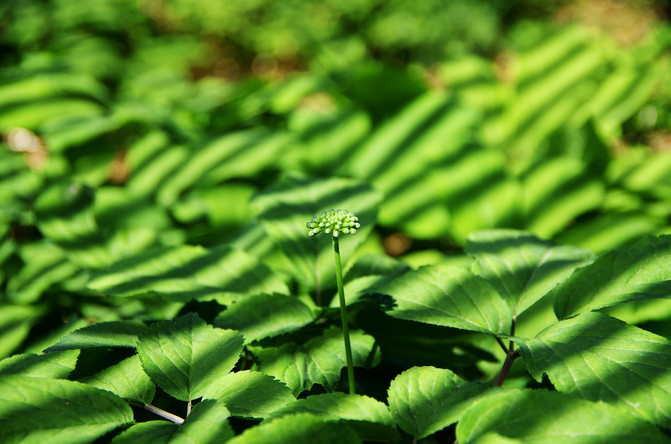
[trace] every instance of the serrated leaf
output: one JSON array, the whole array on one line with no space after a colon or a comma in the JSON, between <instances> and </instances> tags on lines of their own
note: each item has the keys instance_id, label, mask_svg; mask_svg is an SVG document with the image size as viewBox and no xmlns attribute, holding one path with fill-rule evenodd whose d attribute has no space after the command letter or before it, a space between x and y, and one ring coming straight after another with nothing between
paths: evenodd
<instances>
[{"instance_id":1,"label":"serrated leaf","mask_svg":"<svg viewBox=\"0 0 671 444\"><path fill-rule=\"evenodd\" d=\"M140 402L146 404L150 404L155 394L155 387L150 378L145 372L140 361L139 356L136 354L81 381L89 385L109 391L124 399Z\"/></svg>"},{"instance_id":2,"label":"serrated leaf","mask_svg":"<svg viewBox=\"0 0 671 444\"><path fill-rule=\"evenodd\" d=\"M74 331L61 338L57 343L47 348L46 352L65 350L107 347L135 347L137 342L138 335L146 329L146 325L142 322L128 321L111 321L97 323Z\"/></svg>"},{"instance_id":3,"label":"serrated leaf","mask_svg":"<svg viewBox=\"0 0 671 444\"><path fill-rule=\"evenodd\" d=\"M197 246L182 245L175 247L161 247L123 259L106 270L94 274L88 284L91 289L117 296L132 296L152 292L163 294L183 299L226 293L243 294L272 293L288 293L287 287L274 273L254 257L242 251L223 247L208 249Z\"/></svg>"},{"instance_id":4,"label":"serrated leaf","mask_svg":"<svg viewBox=\"0 0 671 444\"><path fill-rule=\"evenodd\" d=\"M115 437L112 441L113 444L143 444L150 442L153 444L168 444L175 433L179 428L179 425L172 422L155 420L137 423L133 425L123 432Z\"/></svg>"},{"instance_id":5,"label":"serrated leaf","mask_svg":"<svg viewBox=\"0 0 671 444\"><path fill-rule=\"evenodd\" d=\"M28 377L13 375L0 377L0 421L3 425L0 429L0 439L3 443L36 442L45 444L76 443L88 443L116 428L133 421L133 414L129 406L120 398L108 392L73 381Z\"/></svg>"},{"instance_id":6,"label":"serrated leaf","mask_svg":"<svg viewBox=\"0 0 671 444\"><path fill-rule=\"evenodd\" d=\"M531 234L514 230L493 230L473 233L468 236L465 251L476 259L477 263L473 270L493 285L511 307L515 316L520 314L547 295L553 288L566 279L575 269L588 264L594 260L593 253L575 247L558 245L538 238Z\"/></svg>"},{"instance_id":7,"label":"serrated leaf","mask_svg":"<svg viewBox=\"0 0 671 444\"><path fill-rule=\"evenodd\" d=\"M666 428L671 427L671 349L671 343L666 339L600 313L590 312L555 324L543 331L534 339L514 339L520 347L526 364L534 378L540 380L545 372L558 391L575 394L589 400L613 403Z\"/></svg>"},{"instance_id":8,"label":"serrated leaf","mask_svg":"<svg viewBox=\"0 0 671 444\"><path fill-rule=\"evenodd\" d=\"M0 361L0 375L17 375L56 379L67 378L70 373L74 370L79 352L78 350L67 350L63 351L41 354L28 353L13 356Z\"/></svg>"},{"instance_id":9,"label":"serrated leaf","mask_svg":"<svg viewBox=\"0 0 671 444\"><path fill-rule=\"evenodd\" d=\"M642 239L630 248L611 252L599 258L589 266L579 269L553 292L555 313L560 320L582 312L626 302L653 298L668 297L671 293L671 268L667 267L671 259L671 235L664 235L659 237L649 236Z\"/></svg>"},{"instance_id":10,"label":"serrated leaf","mask_svg":"<svg viewBox=\"0 0 671 444\"><path fill-rule=\"evenodd\" d=\"M340 444L344 443L353 444L362 443L355 432L349 426L308 414L300 414L283 417L265 422L257 426L248 429L226 443L231 444L289 444L313 442L323 444Z\"/></svg>"},{"instance_id":11,"label":"serrated leaf","mask_svg":"<svg viewBox=\"0 0 671 444\"><path fill-rule=\"evenodd\" d=\"M343 422L355 430L362 440L367 441L397 442L400 438L395 426L391 415L386 405L368 396L356 395L335 392L315 395L300 399L273 413L273 417L280 417L293 414L308 413L324 419Z\"/></svg>"},{"instance_id":12,"label":"serrated leaf","mask_svg":"<svg viewBox=\"0 0 671 444\"><path fill-rule=\"evenodd\" d=\"M295 400L290 389L282 382L270 376L259 372L245 371L240 371L227 374L211 384L204 394L204 398L220 400L228 409L233 416L237 416L253 418L265 418L278 409Z\"/></svg>"},{"instance_id":13,"label":"serrated leaf","mask_svg":"<svg viewBox=\"0 0 671 444\"><path fill-rule=\"evenodd\" d=\"M463 268L439 264L424 267L408 272L376 290L380 293L392 296L396 305L387 313L396 318L493 334L509 333L512 316L510 309L494 288L483 278Z\"/></svg>"},{"instance_id":14,"label":"serrated leaf","mask_svg":"<svg viewBox=\"0 0 671 444\"><path fill-rule=\"evenodd\" d=\"M361 226L356 235L343 237L340 242L341 254L345 261L372 230L376 220L377 206L382 196L368 185L351 179L333 178L318 180L301 177L288 176L257 195L251 204L259 210L259 217L265 230L289 260L290 271L302 282L310 288L320 288L335 284L335 272L331 242L328 235L323 235L312 238L308 236L306 224L313 215L332 208L338 208L350 211L358 216Z\"/></svg>"},{"instance_id":15,"label":"serrated leaf","mask_svg":"<svg viewBox=\"0 0 671 444\"><path fill-rule=\"evenodd\" d=\"M311 309L294 296L260 294L246 297L236 302L216 317L214 323L218 327L239 330L245 336L245 344L264 338L276 336L296 330L311 322L315 317Z\"/></svg>"},{"instance_id":16,"label":"serrated leaf","mask_svg":"<svg viewBox=\"0 0 671 444\"><path fill-rule=\"evenodd\" d=\"M340 378L341 369L346 366L345 350L343 341L342 330L335 328L329 328L319 337L314 338L301 345L289 343L279 347L256 347L250 348L260 361L259 365L262 372L273 376L286 383L295 396L309 389L315 384L320 384L330 391L334 391ZM351 331L350 336L354 366L364 366L371 361L371 355L374 351L374 338L359 331Z\"/></svg>"},{"instance_id":17,"label":"serrated leaf","mask_svg":"<svg viewBox=\"0 0 671 444\"><path fill-rule=\"evenodd\" d=\"M668 442L668 438L653 426L615 407L600 403L594 403L560 393L541 390L497 390L484 398L464 413L456 428L456 438L460 443L481 442L481 438L488 434L490 439L496 435L504 437L504 441L494 440L486 442L505 442L508 438L527 443L537 443L560 442L565 443L630 442L663 443Z\"/></svg>"},{"instance_id":18,"label":"serrated leaf","mask_svg":"<svg viewBox=\"0 0 671 444\"><path fill-rule=\"evenodd\" d=\"M238 360L243 346L243 337L236 331L215 328L205 323L193 312L173 321L161 321L150 326L139 338L137 349L144 369L156 384L173 397L183 401L193 400L200 397L215 381L230 372Z\"/></svg>"},{"instance_id":19,"label":"serrated leaf","mask_svg":"<svg viewBox=\"0 0 671 444\"><path fill-rule=\"evenodd\" d=\"M400 374L391 382L388 392L388 400L389 408L397 425L404 431L416 439L420 439L430 435L446 427L459 420L464 411L473 403L475 399L491 387L484 384L468 383L456 375L450 370L427 366L425 367L413 367Z\"/></svg>"},{"instance_id":20,"label":"serrated leaf","mask_svg":"<svg viewBox=\"0 0 671 444\"><path fill-rule=\"evenodd\" d=\"M222 403L212 400L204 400L194 406L191 412L187 417L184 422L177 430L170 442L177 444L190 444L194 443L213 444L225 442L235 435L227 420L230 415L229 411Z\"/></svg>"}]
</instances>

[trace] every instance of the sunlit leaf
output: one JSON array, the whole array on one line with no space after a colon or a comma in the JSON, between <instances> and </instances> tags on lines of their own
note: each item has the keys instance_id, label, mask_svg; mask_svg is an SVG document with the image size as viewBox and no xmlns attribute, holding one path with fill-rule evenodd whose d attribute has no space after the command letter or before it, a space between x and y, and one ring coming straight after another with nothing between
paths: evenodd
<instances>
[{"instance_id":1,"label":"sunlit leaf","mask_svg":"<svg viewBox=\"0 0 671 444\"><path fill-rule=\"evenodd\" d=\"M229 411L222 403L212 400L203 400L194 406L191 412L182 425L178 428L170 442L178 444L205 443L210 443L212 444L224 442L233 437L234 433L227 420L230 415Z\"/></svg>"},{"instance_id":2,"label":"sunlit leaf","mask_svg":"<svg viewBox=\"0 0 671 444\"><path fill-rule=\"evenodd\" d=\"M138 335L146 329L146 325L142 322L130 321L112 321L110 322L100 322L74 331L62 337L56 344L49 347L46 351L52 351L78 349L104 347L135 347L137 341Z\"/></svg>"},{"instance_id":3,"label":"sunlit leaf","mask_svg":"<svg viewBox=\"0 0 671 444\"><path fill-rule=\"evenodd\" d=\"M630 248L612 251L599 258L590 265L578 270L553 292L555 313L561 320L582 312L629 301L668 297L671 291L671 271L668 266L671 255L671 236L650 237L642 239Z\"/></svg>"},{"instance_id":4,"label":"sunlit leaf","mask_svg":"<svg viewBox=\"0 0 671 444\"><path fill-rule=\"evenodd\" d=\"M556 286L563 281L577 268L591 263L594 259L591 252L573 247L558 245L548 241L541 240L529 233L510 230L474 232L467 238L466 251L478 260L474 271L489 281L505 299L513 310L513 314L517 316L544 297Z\"/></svg>"},{"instance_id":5,"label":"sunlit leaf","mask_svg":"<svg viewBox=\"0 0 671 444\"><path fill-rule=\"evenodd\" d=\"M473 403L475 398L490 387L484 384L468 383L449 370L432 367L413 367L399 375L391 382L388 392L388 398L389 408L397 425L404 431L417 439L426 437L446 427L459 420L465 409Z\"/></svg>"},{"instance_id":6,"label":"sunlit leaf","mask_svg":"<svg viewBox=\"0 0 671 444\"><path fill-rule=\"evenodd\" d=\"M540 380L543 374L547 374L558 391L574 394L592 401L602 401L620 406L623 410L628 409L634 414L667 428L671 425L671 371L671 343L666 339L600 313L585 313L574 318L556 323L542 332L534 339L515 341L520 345L524 360L534 378Z\"/></svg>"},{"instance_id":7,"label":"sunlit leaf","mask_svg":"<svg viewBox=\"0 0 671 444\"><path fill-rule=\"evenodd\" d=\"M139 338L137 349L144 369L159 387L176 398L185 401L197 399L217 380L230 372L238 360L243 344L243 338L238 332L214 328L203 321L195 314L191 313L173 321L161 321L150 326Z\"/></svg>"},{"instance_id":8,"label":"sunlit leaf","mask_svg":"<svg viewBox=\"0 0 671 444\"><path fill-rule=\"evenodd\" d=\"M273 413L273 418L304 413L308 413L326 419L343 422L355 430L362 440L367 440L394 442L400 440L389 410L386 405L372 398L365 396L340 393L325 393L300 399Z\"/></svg>"},{"instance_id":9,"label":"sunlit leaf","mask_svg":"<svg viewBox=\"0 0 671 444\"><path fill-rule=\"evenodd\" d=\"M309 389L315 384L320 384L330 391L335 389L340 378L341 369L346 366L345 349L343 343L342 330L335 328L329 328L321 336L313 338L301 345L290 343L278 347L256 348L250 349L258 358L261 371L285 382L295 395ZM351 331L350 336L354 366L361 367L375 361L374 338L359 331Z\"/></svg>"},{"instance_id":10,"label":"sunlit leaf","mask_svg":"<svg viewBox=\"0 0 671 444\"><path fill-rule=\"evenodd\" d=\"M244 371L230 373L213 382L204 393L204 397L221 401L227 408L233 416L238 416L254 418L265 418L278 409L295 400L290 389L282 382L270 376L259 372Z\"/></svg>"},{"instance_id":11,"label":"sunlit leaf","mask_svg":"<svg viewBox=\"0 0 671 444\"><path fill-rule=\"evenodd\" d=\"M502 390L493 392L478 402L464 413L456 428L456 437L459 442L507 442L544 443L550 441L572 443L592 443L596 440L605 442L625 440L659 443L667 442L668 438L652 425L637 418L618 408L600 403L594 403L560 393L541 390Z\"/></svg>"},{"instance_id":12,"label":"sunlit leaf","mask_svg":"<svg viewBox=\"0 0 671 444\"><path fill-rule=\"evenodd\" d=\"M347 443L356 444L361 442L356 433L346 425L310 414L304 413L279 418L248 429L228 442L230 444L254 444L258 443L275 444L291 444L299 442L317 442L325 444L336 444Z\"/></svg>"},{"instance_id":13,"label":"sunlit leaf","mask_svg":"<svg viewBox=\"0 0 671 444\"><path fill-rule=\"evenodd\" d=\"M543 162L536 166L523 178L524 204L528 221L527 226L529 230L544 237L552 236L566 227L577 217L582 214L599 208L605 197L605 188L603 183L588 174L584 165L577 159L565 157L562 157Z\"/></svg>"},{"instance_id":14,"label":"sunlit leaf","mask_svg":"<svg viewBox=\"0 0 671 444\"><path fill-rule=\"evenodd\" d=\"M168 421L163 421L156 420L152 421L140 422L133 425L113 439L111 443L118 444L142 444L149 441L155 444L166 444L170 442L173 435L179 429L179 425Z\"/></svg>"},{"instance_id":15,"label":"sunlit leaf","mask_svg":"<svg viewBox=\"0 0 671 444\"><path fill-rule=\"evenodd\" d=\"M155 387L148 375L144 371L138 355L136 354L81 381L89 385L110 391L122 398L147 404L151 403L155 393Z\"/></svg>"},{"instance_id":16,"label":"sunlit leaf","mask_svg":"<svg viewBox=\"0 0 671 444\"><path fill-rule=\"evenodd\" d=\"M392 296L395 304L388 313L394 317L437 325L489 333L509 333L512 314L506 303L493 287L484 279L465 269L443 265L435 265L422 267L408 272L376 290L380 293Z\"/></svg>"},{"instance_id":17,"label":"sunlit leaf","mask_svg":"<svg viewBox=\"0 0 671 444\"><path fill-rule=\"evenodd\" d=\"M5 304L0 311L0 357L4 357L8 356L24 341L32 326L43 313L42 307L32 306L13 305Z\"/></svg>"},{"instance_id":18,"label":"sunlit leaf","mask_svg":"<svg viewBox=\"0 0 671 444\"><path fill-rule=\"evenodd\" d=\"M140 254L127 257L106 270L102 270L94 274L89 283L90 289L117 296L132 296L150 292L154 292L173 296L179 298L206 297L224 293L241 294L270 293L287 293L286 285L253 256L242 251L223 247L207 249L201 247L184 245L176 247L160 247Z\"/></svg>"},{"instance_id":19,"label":"sunlit leaf","mask_svg":"<svg viewBox=\"0 0 671 444\"><path fill-rule=\"evenodd\" d=\"M21 251L21 255L28 258L26 265L15 274L9 277L7 284L7 295L10 300L19 303L29 303L36 302L45 291L74 275L78 270L77 266L68 261L62 249L49 242L42 241L34 244L24 246Z\"/></svg>"},{"instance_id":20,"label":"sunlit leaf","mask_svg":"<svg viewBox=\"0 0 671 444\"><path fill-rule=\"evenodd\" d=\"M17 375L57 379L66 378L74 370L77 360L79 354L79 350L68 350L64 351L39 354L27 353L13 356L0 361L0 375Z\"/></svg>"},{"instance_id":21,"label":"sunlit leaf","mask_svg":"<svg viewBox=\"0 0 671 444\"><path fill-rule=\"evenodd\" d=\"M226 408L220 403L210 400L205 400L195 405L190 414L181 425L166 421L149 421L136 423L113 439L113 444L139 444L149 442L157 444L178 443L185 443L189 444L196 443L219 443L235 436L227 421L229 414Z\"/></svg>"},{"instance_id":22,"label":"sunlit leaf","mask_svg":"<svg viewBox=\"0 0 671 444\"><path fill-rule=\"evenodd\" d=\"M277 336L298 329L312 321L315 316L310 308L294 296L260 294L243 298L226 309L215 318L214 324L219 327L237 330L243 334L247 343L268 337Z\"/></svg>"},{"instance_id":23,"label":"sunlit leaf","mask_svg":"<svg viewBox=\"0 0 671 444\"><path fill-rule=\"evenodd\" d=\"M0 376L0 418L4 424L0 431L0 441L8 443L28 442L53 443L88 443L118 427L133 422L133 415L131 409L122 399L108 392L73 381L40 378L12 375Z\"/></svg>"}]
</instances>

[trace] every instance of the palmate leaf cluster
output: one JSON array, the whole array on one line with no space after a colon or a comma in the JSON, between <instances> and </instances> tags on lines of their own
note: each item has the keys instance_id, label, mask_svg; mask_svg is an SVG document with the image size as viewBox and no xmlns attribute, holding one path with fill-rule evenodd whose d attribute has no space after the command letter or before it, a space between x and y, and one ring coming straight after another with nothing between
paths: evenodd
<instances>
[{"instance_id":1,"label":"palmate leaf cluster","mask_svg":"<svg viewBox=\"0 0 671 444\"><path fill-rule=\"evenodd\" d=\"M94 2L25 0L0 5L0 261L0 442L227 442L236 443L353 442L610 442L668 442L671 431L671 264L671 154L653 143L670 130L669 25L658 24L646 39L624 49L605 34L583 25L523 20L497 2L416 2L212 2L103 0ZM358 395L348 395L330 236L307 236L305 221L332 208L343 208L357 216L356 236L340 236ZM466 6L481 26L443 26ZM540 14L549 6L527 1ZM311 16L315 20L294 22L295 16Z\"/></svg>"}]
</instances>

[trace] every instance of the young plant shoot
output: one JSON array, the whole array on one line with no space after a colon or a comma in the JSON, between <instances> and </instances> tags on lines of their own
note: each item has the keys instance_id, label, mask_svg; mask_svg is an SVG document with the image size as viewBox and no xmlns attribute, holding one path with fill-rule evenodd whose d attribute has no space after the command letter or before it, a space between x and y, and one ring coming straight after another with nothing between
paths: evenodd
<instances>
[{"instance_id":1,"label":"young plant shoot","mask_svg":"<svg viewBox=\"0 0 671 444\"><path fill-rule=\"evenodd\" d=\"M346 355L349 390L350 394L355 394L355 386L352 356L348 324L341 263L339 245L339 234L356 234L357 230L360 226L357 216L352 213L345 210L337 209L332 209L313 216L306 225L309 230L309 236L314 236L322 232L326 234L331 234L334 252L336 275L342 324Z\"/></svg>"}]
</instances>

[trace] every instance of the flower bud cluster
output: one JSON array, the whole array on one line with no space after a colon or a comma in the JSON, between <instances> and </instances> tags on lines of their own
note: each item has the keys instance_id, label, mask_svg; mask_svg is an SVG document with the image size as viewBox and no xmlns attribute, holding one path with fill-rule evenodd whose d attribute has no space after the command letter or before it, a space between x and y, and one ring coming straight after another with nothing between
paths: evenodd
<instances>
[{"instance_id":1,"label":"flower bud cluster","mask_svg":"<svg viewBox=\"0 0 671 444\"><path fill-rule=\"evenodd\" d=\"M345 210L336 209L332 209L313 216L311 220L306 225L309 230L308 233L310 237L322 232L328 234L332 233L333 237L338 237L340 233L349 234L356 234L357 230L360 226L358 217L352 213Z\"/></svg>"}]
</instances>

